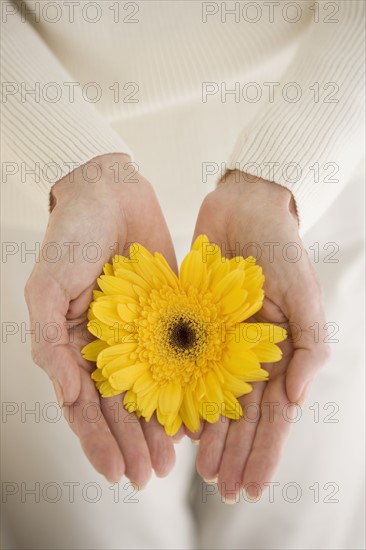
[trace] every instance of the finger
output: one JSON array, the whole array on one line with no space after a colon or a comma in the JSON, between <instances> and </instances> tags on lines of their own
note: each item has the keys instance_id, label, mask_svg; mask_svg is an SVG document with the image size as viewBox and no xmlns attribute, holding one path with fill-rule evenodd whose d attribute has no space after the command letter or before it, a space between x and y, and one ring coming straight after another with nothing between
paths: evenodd
<instances>
[{"instance_id":1,"label":"finger","mask_svg":"<svg viewBox=\"0 0 366 550\"><path fill-rule=\"evenodd\" d=\"M299 412L294 405L288 402L285 386L285 374L281 373L272 380L268 382L263 394L261 405L261 417L256 432L252 448L244 470L242 482L249 496L257 497L260 492L266 488L265 484L271 481L281 457L282 451L289 434L291 427L292 414Z\"/></svg>"},{"instance_id":2,"label":"finger","mask_svg":"<svg viewBox=\"0 0 366 550\"><path fill-rule=\"evenodd\" d=\"M220 416L219 420L213 424L206 422L202 431L196 462L197 471L206 482L216 481L218 475L226 438L229 426L229 419L222 416Z\"/></svg>"},{"instance_id":3,"label":"finger","mask_svg":"<svg viewBox=\"0 0 366 550\"><path fill-rule=\"evenodd\" d=\"M200 425L199 429L195 432L191 432L187 427L184 427L186 435L191 439L192 443L197 444L199 443L204 426L204 423L202 419L200 421Z\"/></svg>"},{"instance_id":4,"label":"finger","mask_svg":"<svg viewBox=\"0 0 366 550\"><path fill-rule=\"evenodd\" d=\"M219 471L218 482L219 489L226 502L235 502L240 493L244 469L250 453L258 424L260 416L260 405L265 387L265 383L257 383L253 385L253 392L238 399L243 409L243 415L239 421L231 421L226 439L225 446Z\"/></svg>"},{"instance_id":5,"label":"finger","mask_svg":"<svg viewBox=\"0 0 366 550\"><path fill-rule=\"evenodd\" d=\"M99 395L89 374L81 369L81 389L80 394L73 404L66 404L64 407L64 414L70 426L79 439L85 454L97 471L102 474L112 483L117 482L124 473L125 469L124 461L116 441L110 431L101 410Z\"/></svg>"},{"instance_id":6,"label":"finger","mask_svg":"<svg viewBox=\"0 0 366 550\"><path fill-rule=\"evenodd\" d=\"M174 466L175 462L175 452L172 438L167 435L163 427L159 423L154 415L148 423L143 419L141 419L141 425L149 450L153 469L158 477L164 477L168 475Z\"/></svg>"},{"instance_id":7,"label":"finger","mask_svg":"<svg viewBox=\"0 0 366 550\"><path fill-rule=\"evenodd\" d=\"M286 386L288 398L292 402L301 404L305 401L308 389L321 368L323 367L329 356L329 351L327 348L323 349L316 349L318 350L300 349L295 351L293 358L289 366L286 381Z\"/></svg>"},{"instance_id":8,"label":"finger","mask_svg":"<svg viewBox=\"0 0 366 550\"><path fill-rule=\"evenodd\" d=\"M135 414L127 412L123 405L122 396L117 394L117 396L108 398L103 398L101 402L102 411L107 421L108 425L118 444L125 461L126 468L125 472L130 481L136 484L139 490L145 487L151 476L152 467L151 463L149 450L139 421Z\"/></svg>"},{"instance_id":9,"label":"finger","mask_svg":"<svg viewBox=\"0 0 366 550\"><path fill-rule=\"evenodd\" d=\"M185 429L183 425L183 423L178 430L171 438L174 444L175 443L180 443L183 438L185 434Z\"/></svg>"},{"instance_id":10,"label":"finger","mask_svg":"<svg viewBox=\"0 0 366 550\"><path fill-rule=\"evenodd\" d=\"M97 282L95 282L87 288L75 299L70 301L68 310L67 315L67 319L70 320L85 319L86 315L85 312L87 312L90 304L93 299L93 290L98 288Z\"/></svg>"},{"instance_id":11,"label":"finger","mask_svg":"<svg viewBox=\"0 0 366 550\"><path fill-rule=\"evenodd\" d=\"M53 348L51 354L49 349L43 351L41 362L44 363L44 369L52 380L57 399L61 407L66 403L70 404L74 403L80 394L81 388L81 374L80 369L70 349L66 345Z\"/></svg>"}]
</instances>

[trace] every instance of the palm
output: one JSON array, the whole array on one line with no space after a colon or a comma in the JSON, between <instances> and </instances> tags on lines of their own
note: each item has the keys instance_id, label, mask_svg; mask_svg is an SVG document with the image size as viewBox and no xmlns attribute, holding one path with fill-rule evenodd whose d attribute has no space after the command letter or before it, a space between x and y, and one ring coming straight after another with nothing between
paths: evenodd
<instances>
[{"instance_id":1,"label":"palm","mask_svg":"<svg viewBox=\"0 0 366 550\"><path fill-rule=\"evenodd\" d=\"M71 351L83 371L87 371L87 377L82 371L81 376L81 390L77 402L78 406L73 405L73 414L80 414L84 407L90 407L89 403L95 403L100 412L98 416L100 424L97 446L95 439L90 437L89 425L85 431L86 438L80 438L85 453L92 458L94 465L97 469L105 469L106 457L119 457L120 467L122 457L124 473L141 488L145 485L150 477L152 466L158 475L166 475L174 463L174 451L172 442L154 416L148 424L142 418L139 422L135 414L127 412L123 405L123 395L105 399L100 397L89 374L96 367L91 363L82 359L80 351L88 340L88 334L86 329L87 315L87 310L84 310L79 318L78 333L77 341L72 345ZM176 268L174 253L170 244L170 237L167 231L163 217L154 195L145 195L140 193L133 202L134 209L129 215L124 242L119 243L119 247L127 256L126 243L139 242L152 252L156 250L162 251L167 257L171 263L173 268ZM72 305L72 309L76 311L84 305L82 299L78 305L78 298ZM114 438L106 434L107 424ZM141 217L144 217L144 225L141 224ZM100 435L104 436L104 445L102 441Z\"/></svg>"}]
</instances>

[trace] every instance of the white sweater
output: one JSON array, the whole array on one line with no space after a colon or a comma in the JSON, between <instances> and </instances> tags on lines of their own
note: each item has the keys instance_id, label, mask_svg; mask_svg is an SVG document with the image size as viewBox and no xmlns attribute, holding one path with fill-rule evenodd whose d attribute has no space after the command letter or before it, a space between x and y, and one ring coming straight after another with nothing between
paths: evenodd
<instances>
[{"instance_id":1,"label":"white sweater","mask_svg":"<svg viewBox=\"0 0 366 550\"><path fill-rule=\"evenodd\" d=\"M224 169L235 167L285 186L294 194L303 230L309 227L324 211L346 184L363 155L363 126L364 2L357 0L322 2L252 2L144 1L134 2L98 1L30 1L13 3L3 0L2 8L2 145L6 161L5 173L17 170L29 184L47 192L53 182L96 155L117 151L133 153L137 163L145 161L143 151L165 145L164 166L174 173L175 142L186 164L203 141L209 140L212 156L200 155L202 183L198 193L203 195L211 172L217 178ZM191 132L184 152L178 143L188 115L174 119L173 113L197 113L197 126L208 125ZM171 116L175 126L168 132L165 120ZM144 148L139 149L139 140L146 139L150 137ZM140 138L129 129L137 126ZM151 139L153 123L156 137Z\"/></svg>"}]
</instances>

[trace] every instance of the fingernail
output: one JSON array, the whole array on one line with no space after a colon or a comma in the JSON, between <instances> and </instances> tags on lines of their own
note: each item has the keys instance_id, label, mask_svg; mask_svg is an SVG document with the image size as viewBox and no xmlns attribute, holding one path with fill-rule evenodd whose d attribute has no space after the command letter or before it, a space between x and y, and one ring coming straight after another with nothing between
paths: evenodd
<instances>
[{"instance_id":1,"label":"fingernail","mask_svg":"<svg viewBox=\"0 0 366 550\"><path fill-rule=\"evenodd\" d=\"M298 398L298 403L300 406L302 408L308 396L312 382L313 381L309 381L305 386L305 387L299 399Z\"/></svg>"},{"instance_id":2,"label":"fingernail","mask_svg":"<svg viewBox=\"0 0 366 550\"><path fill-rule=\"evenodd\" d=\"M287 406L285 415L285 419L290 422L294 422L297 420L298 416L300 413L298 409L299 406L301 410L301 407L299 403L288 403Z\"/></svg>"},{"instance_id":3,"label":"fingernail","mask_svg":"<svg viewBox=\"0 0 366 550\"><path fill-rule=\"evenodd\" d=\"M63 407L64 401L62 389L60 385L57 380L52 380L54 389L57 399L58 403L61 409Z\"/></svg>"},{"instance_id":4,"label":"fingernail","mask_svg":"<svg viewBox=\"0 0 366 550\"><path fill-rule=\"evenodd\" d=\"M226 504L231 505L236 504L238 502L236 498L234 500L231 498L229 498L225 496L221 497L223 498L223 502Z\"/></svg>"},{"instance_id":5,"label":"fingernail","mask_svg":"<svg viewBox=\"0 0 366 550\"><path fill-rule=\"evenodd\" d=\"M216 484L218 480L218 477L216 477L212 479L204 479L204 482L208 484L212 484L214 483Z\"/></svg>"},{"instance_id":6,"label":"fingernail","mask_svg":"<svg viewBox=\"0 0 366 550\"><path fill-rule=\"evenodd\" d=\"M289 396L289 401L298 404L300 404L300 401L303 394L307 386L308 382L305 382L300 388L298 392L296 393L296 397L293 397L295 394L291 392L291 399Z\"/></svg>"},{"instance_id":7,"label":"fingernail","mask_svg":"<svg viewBox=\"0 0 366 550\"><path fill-rule=\"evenodd\" d=\"M246 494L247 500L248 500L252 502L256 502L256 501L260 500L260 496L258 494L254 495L252 495L247 491L246 490Z\"/></svg>"}]
</instances>

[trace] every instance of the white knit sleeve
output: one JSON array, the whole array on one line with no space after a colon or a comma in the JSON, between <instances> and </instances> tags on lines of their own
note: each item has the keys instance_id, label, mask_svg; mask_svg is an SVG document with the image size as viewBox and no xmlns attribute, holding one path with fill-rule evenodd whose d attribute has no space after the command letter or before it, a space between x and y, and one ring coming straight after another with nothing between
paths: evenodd
<instances>
[{"instance_id":1,"label":"white knit sleeve","mask_svg":"<svg viewBox=\"0 0 366 550\"><path fill-rule=\"evenodd\" d=\"M131 154L126 144L96 109L96 105L85 100L80 87L74 84L74 79L70 76L30 24L22 21L21 15L9 17L1 26L2 34L2 61L1 65L2 95L1 105L2 137L2 148L6 149L6 157L17 166L16 170L20 177L47 193L54 182L94 157L102 154L120 152ZM16 169L10 166L9 171Z\"/></svg>"},{"instance_id":2,"label":"white knit sleeve","mask_svg":"<svg viewBox=\"0 0 366 550\"><path fill-rule=\"evenodd\" d=\"M290 189L296 201L302 232L311 226L321 215L341 191L362 159L364 152L363 130L364 126L363 101L364 71L364 2L348 0L328 3L334 13L314 13L314 18L302 40L293 60L278 84L273 89L273 101L269 102L250 127L239 137L229 162L229 168L235 168L277 183ZM317 2L314 7L321 10L325 5Z\"/></svg>"}]
</instances>

